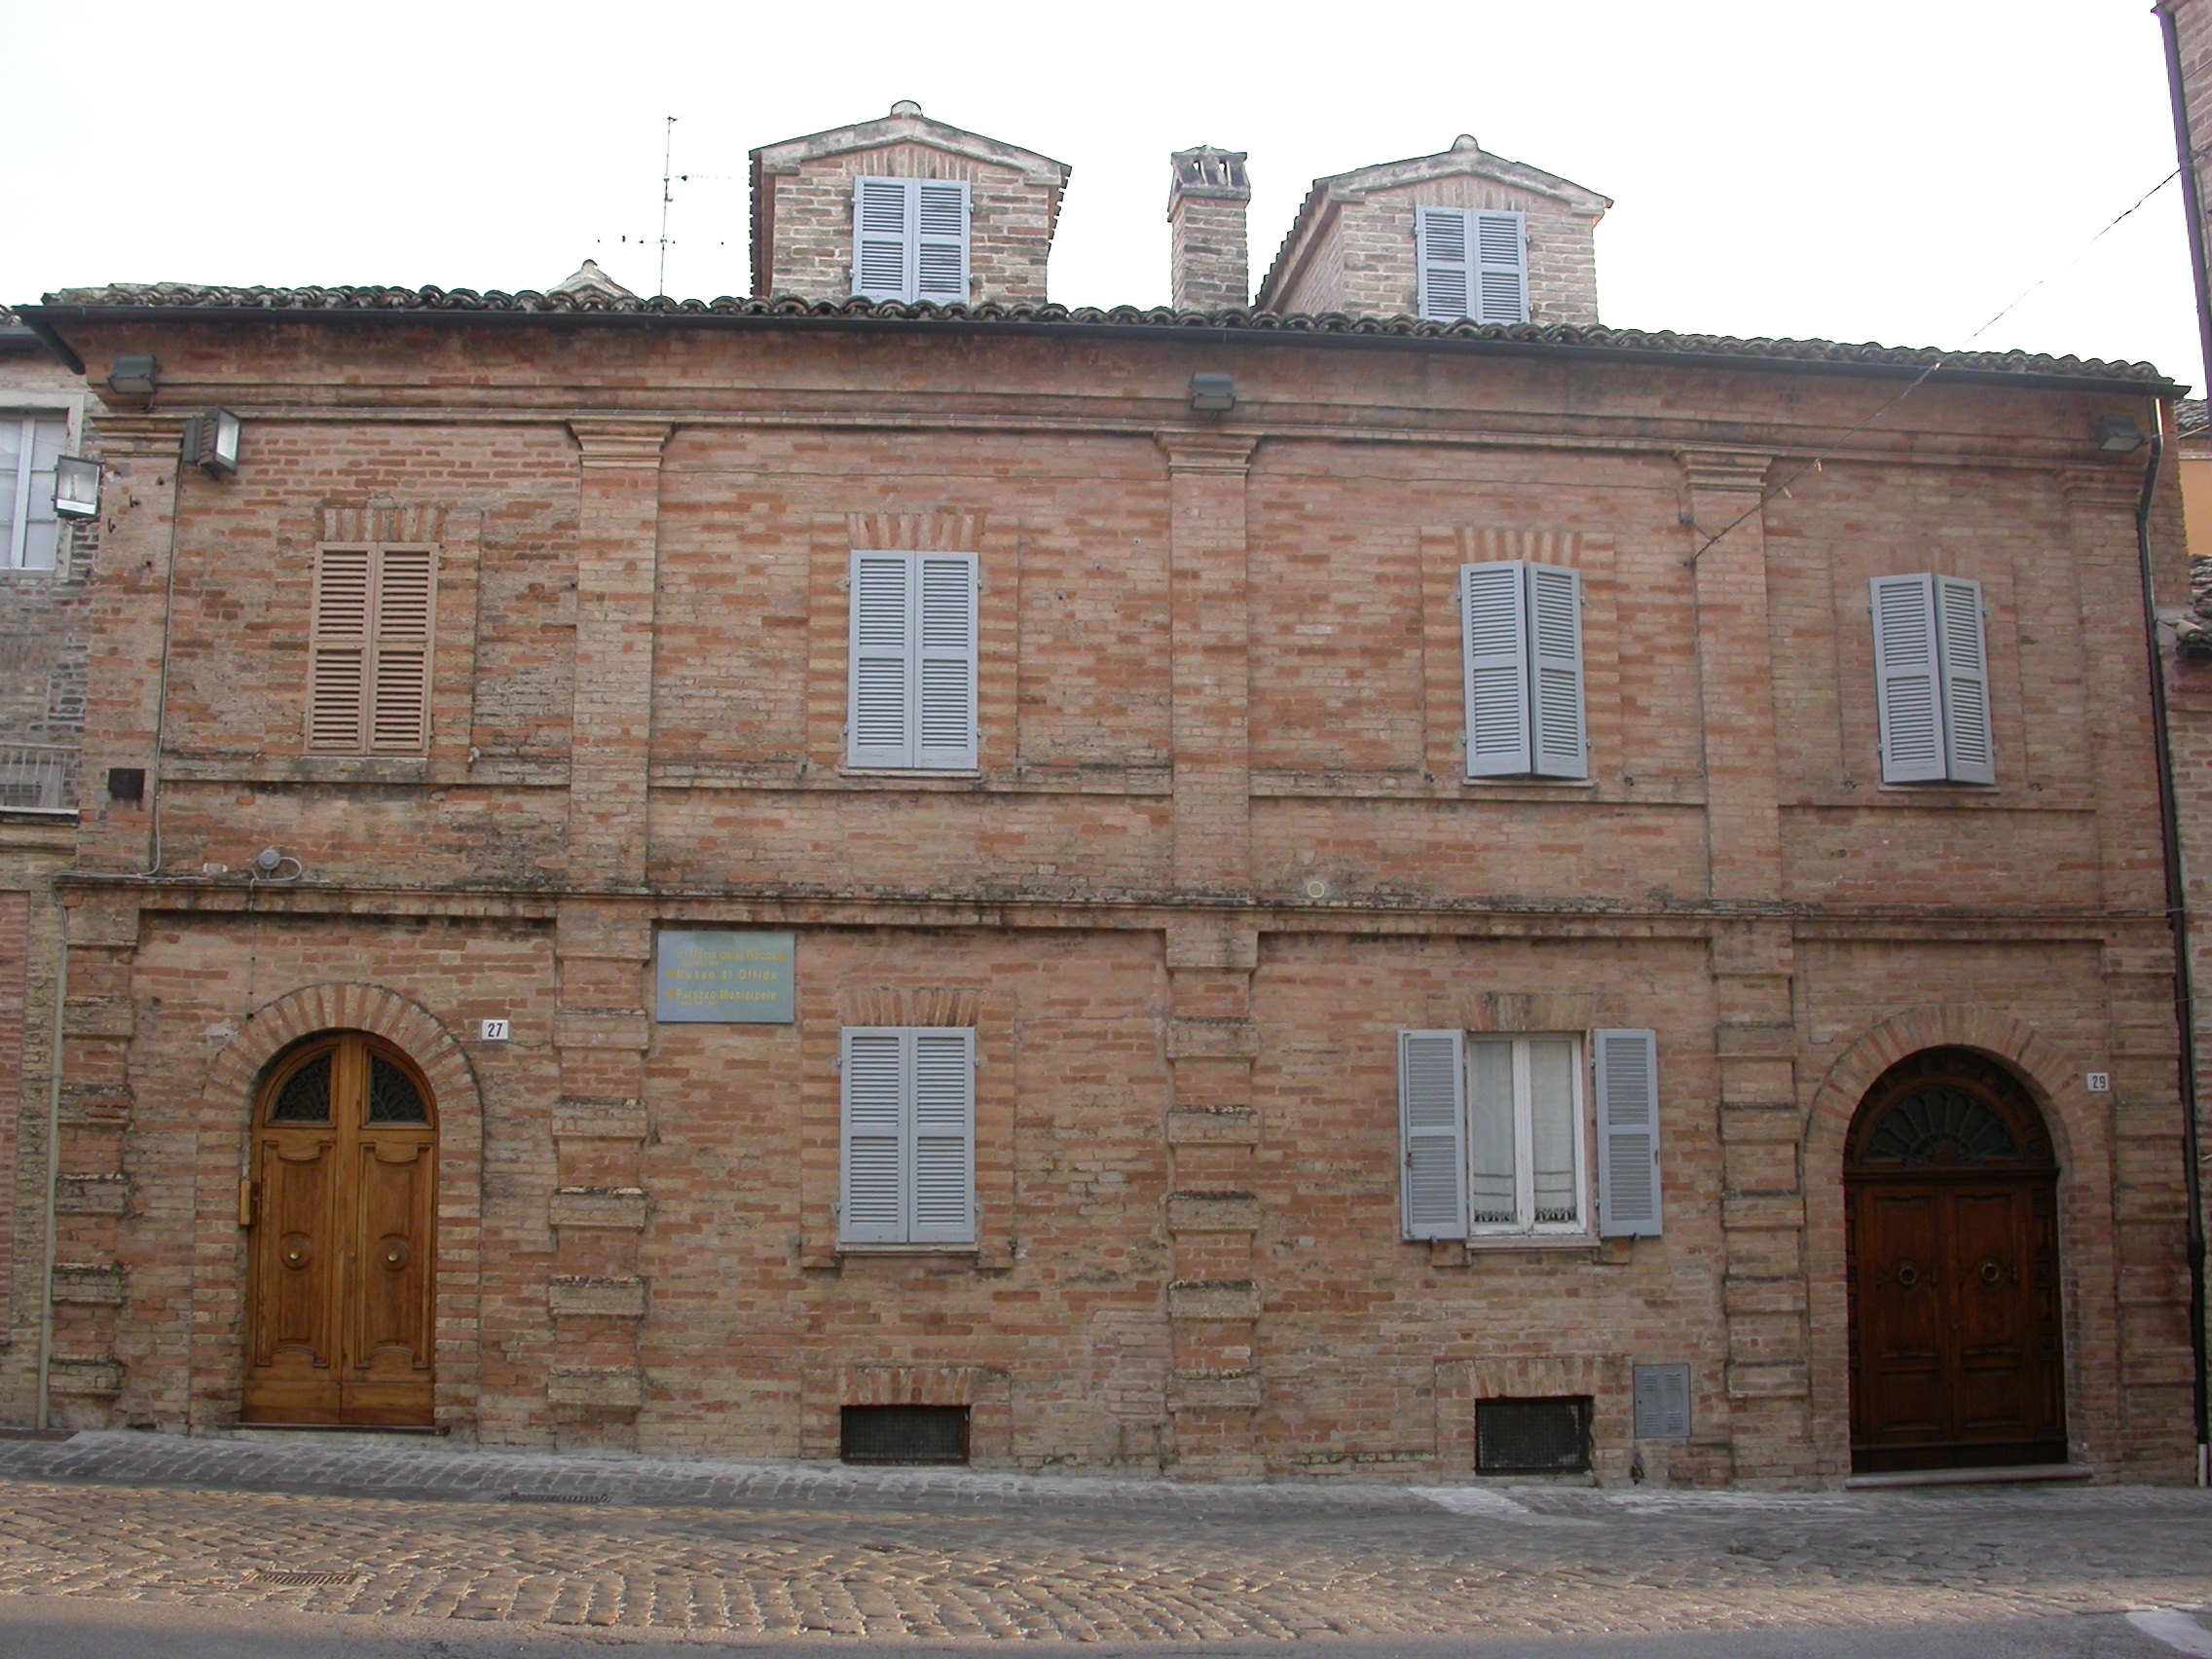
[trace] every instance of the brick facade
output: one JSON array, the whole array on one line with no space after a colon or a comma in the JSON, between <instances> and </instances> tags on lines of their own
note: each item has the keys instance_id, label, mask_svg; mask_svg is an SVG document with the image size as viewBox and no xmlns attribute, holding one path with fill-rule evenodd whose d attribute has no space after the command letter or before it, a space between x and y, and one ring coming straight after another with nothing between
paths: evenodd
<instances>
[{"instance_id":1,"label":"brick facade","mask_svg":"<svg viewBox=\"0 0 2212 1659\"><path fill-rule=\"evenodd\" d=\"M60 1249L85 1296L57 1308L57 1402L68 1420L214 1428L238 1413L244 1267L235 1198L260 1070L298 1034L346 1026L387 1037L428 1074L440 1110L438 1415L490 1443L832 1456L843 1405L968 1405L977 1461L998 1466L1435 1479L1472 1474L1475 1402L1500 1394L1591 1395L1598 1478L1811 1483L1848 1471L1841 1138L1862 1094L1897 1057L1945 1044L1995 1055L2030 1088L2060 1145L2066 1388L2074 1455L2109 1477L2180 1478L2191 1457L2179 1105L2132 517L2138 463L2098 457L2096 416L2154 417L2157 382L1942 376L1824 469L1769 491L1892 389L1808 362L1398 341L735 319L498 327L420 310L339 323L254 311L249 328L94 302L46 309L92 364L153 350L175 392L107 422L110 514L88 762L153 768L160 814L105 801L87 814L72 897ZM1665 1234L1537 1245L1401 1241L1396 1032L1581 1032L1620 1025L1659 1033ZM837 1243L839 1029L939 1023L976 1031L977 1248L861 1252ZM843 768L852 550L944 549L977 556L980 761L972 773L880 777ZM1463 783L1457 567L1524 555L1573 566L1585 583L1590 779ZM307 756L302 732L310 573L317 545L377 538L438 547L431 740L422 757ZM1988 597L2000 777L1994 789L1881 787L1864 605L1870 575L1933 568L1980 579ZM656 1023L653 942L661 926L772 928L796 935L796 1021L786 1026ZM169 478L182 410L245 404L250 460L235 479ZM1629 1426L1631 1366L1691 1367L1694 1437L1638 1444ZM1231 416L1189 413L1198 370L1235 375ZM263 845L301 861L297 879L246 874Z\"/></svg>"}]
</instances>

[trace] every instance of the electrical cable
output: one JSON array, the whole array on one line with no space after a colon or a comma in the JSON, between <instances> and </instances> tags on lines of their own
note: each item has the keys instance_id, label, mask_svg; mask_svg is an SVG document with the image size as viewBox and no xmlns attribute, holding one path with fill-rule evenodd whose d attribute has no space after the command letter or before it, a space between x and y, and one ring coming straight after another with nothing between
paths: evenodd
<instances>
[{"instance_id":1,"label":"electrical cable","mask_svg":"<svg viewBox=\"0 0 2212 1659\"><path fill-rule=\"evenodd\" d=\"M1907 399L1957 353L1967 350L2042 287L2071 273L2106 236L2152 200L2182 173L2179 166L2094 234L2065 267L2037 278L1965 339L1961 346L1942 351L1898 393L1780 482L1763 491L1752 504L1709 537L1683 563L1691 567L1725 536L1761 511L1775 497L1787 494L1790 486L1811 472L1822 469L1825 460L1839 458L1849 442Z\"/></svg>"}]
</instances>

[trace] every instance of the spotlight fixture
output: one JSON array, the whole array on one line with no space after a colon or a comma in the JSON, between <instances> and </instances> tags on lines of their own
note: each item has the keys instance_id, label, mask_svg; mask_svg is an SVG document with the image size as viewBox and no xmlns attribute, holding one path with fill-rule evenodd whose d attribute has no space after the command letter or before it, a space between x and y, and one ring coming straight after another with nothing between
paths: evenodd
<instances>
[{"instance_id":1,"label":"spotlight fixture","mask_svg":"<svg viewBox=\"0 0 2212 1659\"><path fill-rule=\"evenodd\" d=\"M1194 374L1191 379L1191 406L1195 412L1225 412L1234 408L1235 402L1234 376L1227 373L1210 372Z\"/></svg>"},{"instance_id":2,"label":"spotlight fixture","mask_svg":"<svg viewBox=\"0 0 2212 1659\"><path fill-rule=\"evenodd\" d=\"M181 458L187 464L198 464L212 477L225 477L237 473L242 426L239 416L219 407L194 416L186 422L181 449Z\"/></svg>"},{"instance_id":3,"label":"spotlight fixture","mask_svg":"<svg viewBox=\"0 0 2212 1659\"><path fill-rule=\"evenodd\" d=\"M112 364L107 384L111 390L123 396L151 397L158 387L158 362L152 355L133 355L116 358Z\"/></svg>"},{"instance_id":4,"label":"spotlight fixture","mask_svg":"<svg viewBox=\"0 0 2212 1659\"><path fill-rule=\"evenodd\" d=\"M2132 417L2114 416L2099 419L2096 424L2099 450L2106 453L2120 454L2132 453L2145 442L2143 430Z\"/></svg>"}]
</instances>

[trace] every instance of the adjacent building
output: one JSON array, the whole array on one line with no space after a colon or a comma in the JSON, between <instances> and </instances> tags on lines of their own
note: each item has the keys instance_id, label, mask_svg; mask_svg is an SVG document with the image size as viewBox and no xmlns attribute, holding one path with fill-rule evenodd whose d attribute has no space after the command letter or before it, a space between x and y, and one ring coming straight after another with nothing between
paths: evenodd
<instances>
[{"instance_id":1,"label":"adjacent building","mask_svg":"<svg viewBox=\"0 0 2212 1659\"><path fill-rule=\"evenodd\" d=\"M2114 420L2153 432L2174 388L2146 366L1955 353L1872 426L1933 353L1618 331L1598 322L1591 232L1605 199L1474 144L1320 181L1251 299L1244 155L1202 145L1171 159L1175 308L1069 312L1044 286L1065 166L900 107L880 120L755 152L756 299L648 303L592 270L547 293L127 286L56 293L22 315L99 388L107 497L68 943L52 1386L65 1420L207 1432L242 1422L433 1424L500 1445L590 1444L782 1457L962 1456L992 1467L1438 1480L1496 1473L1790 1484L1955 1464L2082 1464L2103 1478L2184 1479L2194 1458L2185 1134L2136 520L2146 458L2103 446ZM117 362L153 358L151 391L115 390ZM2147 522L2178 549L2170 477Z\"/></svg>"}]
</instances>

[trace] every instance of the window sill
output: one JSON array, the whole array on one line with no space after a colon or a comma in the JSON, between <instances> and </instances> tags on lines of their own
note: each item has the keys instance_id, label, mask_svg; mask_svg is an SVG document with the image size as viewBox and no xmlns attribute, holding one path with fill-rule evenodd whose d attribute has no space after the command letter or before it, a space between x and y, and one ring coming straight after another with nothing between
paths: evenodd
<instances>
[{"instance_id":1,"label":"window sill","mask_svg":"<svg viewBox=\"0 0 2212 1659\"><path fill-rule=\"evenodd\" d=\"M980 1243L857 1243L839 1242L832 1248L836 1256L902 1257L924 1257L940 1256L976 1259L983 1253Z\"/></svg>"},{"instance_id":2,"label":"window sill","mask_svg":"<svg viewBox=\"0 0 2212 1659\"><path fill-rule=\"evenodd\" d=\"M1932 793L1975 796L1997 795L2003 793L2002 785L1941 780L1930 780L1921 782L1882 783L1876 786L1877 793L1909 795L1924 795Z\"/></svg>"},{"instance_id":3,"label":"window sill","mask_svg":"<svg viewBox=\"0 0 2212 1659\"><path fill-rule=\"evenodd\" d=\"M1563 778L1530 775L1527 776L1462 777L1459 781L1461 788L1479 790L1507 789L1531 789L1540 790L1580 789L1595 790L1599 784L1595 778Z\"/></svg>"},{"instance_id":4,"label":"window sill","mask_svg":"<svg viewBox=\"0 0 2212 1659\"><path fill-rule=\"evenodd\" d=\"M861 768L840 766L837 770L838 777L866 780L897 780L904 782L940 780L945 781L978 781L985 775L980 768Z\"/></svg>"},{"instance_id":5,"label":"window sill","mask_svg":"<svg viewBox=\"0 0 2212 1659\"><path fill-rule=\"evenodd\" d=\"M1434 1267L1463 1267L1484 1256L1530 1254L1541 1255L1579 1254L1593 1261L1620 1256L1625 1261L1625 1251L1611 1248L1633 1241L1608 1239L1593 1234L1565 1235L1482 1235L1463 1239L1428 1239L1430 1265Z\"/></svg>"}]
</instances>

